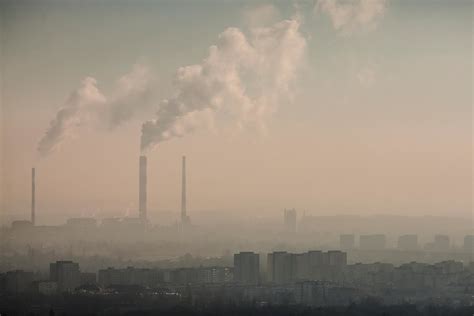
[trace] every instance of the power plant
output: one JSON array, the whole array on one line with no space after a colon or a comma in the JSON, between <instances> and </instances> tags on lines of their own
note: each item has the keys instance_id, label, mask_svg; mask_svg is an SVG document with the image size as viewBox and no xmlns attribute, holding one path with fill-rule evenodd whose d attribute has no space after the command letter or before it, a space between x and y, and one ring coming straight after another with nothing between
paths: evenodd
<instances>
[{"instance_id":1,"label":"power plant","mask_svg":"<svg viewBox=\"0 0 474 316\"><path fill-rule=\"evenodd\" d=\"M139 218L142 222L146 222L147 220L147 157L142 155L139 159Z\"/></svg>"},{"instance_id":2,"label":"power plant","mask_svg":"<svg viewBox=\"0 0 474 316\"><path fill-rule=\"evenodd\" d=\"M138 218L142 224L148 222L147 211L147 157L142 154L139 158L139 171L138 206ZM186 188L186 156L182 156L182 171L181 194L181 224L185 225L190 223L190 219L187 213ZM32 225L35 225L36 215L36 170L33 166L31 170L31 221Z\"/></svg>"}]
</instances>

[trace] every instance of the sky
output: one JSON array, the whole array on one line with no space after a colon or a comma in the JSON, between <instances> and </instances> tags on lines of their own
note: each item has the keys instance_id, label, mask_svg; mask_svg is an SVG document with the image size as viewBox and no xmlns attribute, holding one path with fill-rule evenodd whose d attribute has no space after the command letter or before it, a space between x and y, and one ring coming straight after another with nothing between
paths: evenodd
<instances>
[{"instance_id":1,"label":"sky","mask_svg":"<svg viewBox=\"0 0 474 316\"><path fill-rule=\"evenodd\" d=\"M386 214L472 217L472 64L472 1L393 0L245 1L153 1L149 0L127 1L4 1L0 1L1 71L1 201L2 221L29 217L31 167L37 167L37 222L43 224L63 222L67 217L135 216L138 202L138 158L141 153L148 155L148 213L152 222L165 213L179 214L181 155L187 155L188 209L191 215L213 210L225 214L279 215L285 207L315 215L348 214ZM65 115L67 121L53 122L58 116Z\"/></svg>"}]
</instances>

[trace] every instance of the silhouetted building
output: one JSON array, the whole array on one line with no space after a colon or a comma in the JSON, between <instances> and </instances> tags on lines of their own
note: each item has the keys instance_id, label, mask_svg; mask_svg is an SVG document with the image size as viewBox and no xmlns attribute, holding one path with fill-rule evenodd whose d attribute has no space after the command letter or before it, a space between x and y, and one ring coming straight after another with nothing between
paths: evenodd
<instances>
[{"instance_id":1,"label":"silhouetted building","mask_svg":"<svg viewBox=\"0 0 474 316\"><path fill-rule=\"evenodd\" d=\"M304 253L296 254L284 252L275 252L268 254L267 265L267 269L268 281L279 284L285 284L298 281L313 280L334 280L337 275L341 275L342 270L347 264L347 253L337 250L327 252L315 251L311 251Z\"/></svg>"},{"instance_id":2,"label":"silhouetted building","mask_svg":"<svg viewBox=\"0 0 474 316\"><path fill-rule=\"evenodd\" d=\"M355 264L346 266L344 274L347 281L356 283L362 285L374 286L378 286L382 287L391 282L394 266L388 263L382 263L379 262L375 263L365 264L359 263Z\"/></svg>"},{"instance_id":3,"label":"silhouetted building","mask_svg":"<svg viewBox=\"0 0 474 316\"><path fill-rule=\"evenodd\" d=\"M139 268L129 267L122 269L117 269L109 267L110 268L99 270L98 273L98 283L104 286L117 285L131 285L152 286L156 286L158 283L163 282L163 275L162 271L155 269L143 269Z\"/></svg>"},{"instance_id":4,"label":"silhouetted building","mask_svg":"<svg viewBox=\"0 0 474 316\"><path fill-rule=\"evenodd\" d=\"M293 276L295 280L308 280L310 276L310 268L309 253L302 253L300 254L294 254L293 262L294 266L294 276Z\"/></svg>"},{"instance_id":5,"label":"silhouetted building","mask_svg":"<svg viewBox=\"0 0 474 316\"><path fill-rule=\"evenodd\" d=\"M169 276L165 276L165 281L175 284L189 284L198 283L199 274L197 269L193 268L180 268L169 271Z\"/></svg>"},{"instance_id":6,"label":"silhouetted building","mask_svg":"<svg viewBox=\"0 0 474 316\"><path fill-rule=\"evenodd\" d=\"M297 213L295 209L285 209L284 212L284 221L285 229L290 232L296 232L297 228Z\"/></svg>"},{"instance_id":7,"label":"silhouetted building","mask_svg":"<svg viewBox=\"0 0 474 316\"><path fill-rule=\"evenodd\" d=\"M464 270L464 266L462 262L452 260L449 260L440 262L434 264L434 266L440 269L441 273L446 274L451 274L462 273Z\"/></svg>"},{"instance_id":8,"label":"silhouetted building","mask_svg":"<svg viewBox=\"0 0 474 316\"><path fill-rule=\"evenodd\" d=\"M327 294L327 290L324 284L320 282L314 281L305 281L295 284L295 302L300 305L311 306L320 306L325 304Z\"/></svg>"},{"instance_id":9,"label":"silhouetted building","mask_svg":"<svg viewBox=\"0 0 474 316\"><path fill-rule=\"evenodd\" d=\"M419 291L428 291L436 289L439 290L449 291L449 287L454 286L457 282L463 290L466 286L458 283L464 272L464 268L463 263L450 260L437 263L433 265L424 263L410 262L412 263L403 264L393 270L392 281L394 287L402 290ZM468 277L465 284L472 284ZM464 275L464 278L468 275Z\"/></svg>"},{"instance_id":10,"label":"silhouetted building","mask_svg":"<svg viewBox=\"0 0 474 316\"><path fill-rule=\"evenodd\" d=\"M398 241L398 249L406 251L418 250L418 236L413 234L409 234L411 235L405 235L399 236Z\"/></svg>"},{"instance_id":11,"label":"silhouetted building","mask_svg":"<svg viewBox=\"0 0 474 316\"><path fill-rule=\"evenodd\" d=\"M324 264L324 253L321 251L317 250L314 250L307 252L310 266L314 267L315 266L320 266Z\"/></svg>"},{"instance_id":12,"label":"silhouetted building","mask_svg":"<svg viewBox=\"0 0 474 316\"><path fill-rule=\"evenodd\" d=\"M360 249L363 250L381 250L385 249L386 243L386 236L382 234L377 234L373 235L361 235L360 238Z\"/></svg>"},{"instance_id":13,"label":"silhouetted building","mask_svg":"<svg viewBox=\"0 0 474 316\"><path fill-rule=\"evenodd\" d=\"M18 220L12 222L11 226L13 230L20 230L31 229L33 225L31 221L25 220Z\"/></svg>"},{"instance_id":14,"label":"silhouetted building","mask_svg":"<svg viewBox=\"0 0 474 316\"><path fill-rule=\"evenodd\" d=\"M340 251L337 250L327 251L327 263L329 266L340 267L347 265L347 253Z\"/></svg>"},{"instance_id":15,"label":"silhouetted building","mask_svg":"<svg viewBox=\"0 0 474 316\"><path fill-rule=\"evenodd\" d=\"M196 269L198 270L198 283L205 284L215 284L232 282L234 278L233 271L230 267L201 267ZM241 283L246 283L245 281ZM250 284L255 284L254 282Z\"/></svg>"},{"instance_id":16,"label":"silhouetted building","mask_svg":"<svg viewBox=\"0 0 474 316\"><path fill-rule=\"evenodd\" d=\"M355 248L355 235L353 234L344 234L340 235L340 249L345 250L351 250Z\"/></svg>"},{"instance_id":17,"label":"silhouetted building","mask_svg":"<svg viewBox=\"0 0 474 316\"><path fill-rule=\"evenodd\" d=\"M98 283L104 286L115 285L130 284L124 280L129 279L123 276L122 270L110 267L106 269L102 269L98 271Z\"/></svg>"},{"instance_id":18,"label":"silhouetted building","mask_svg":"<svg viewBox=\"0 0 474 316\"><path fill-rule=\"evenodd\" d=\"M275 283L282 284L288 283L293 280L294 260L292 254L285 252L274 252L267 255L267 268L268 280Z\"/></svg>"},{"instance_id":19,"label":"silhouetted building","mask_svg":"<svg viewBox=\"0 0 474 316\"><path fill-rule=\"evenodd\" d=\"M80 285L81 281L81 274L79 268L79 264L71 261L59 261L50 264L50 280L57 282L58 286L58 290L61 292L68 292L73 290Z\"/></svg>"},{"instance_id":20,"label":"silhouetted building","mask_svg":"<svg viewBox=\"0 0 474 316\"><path fill-rule=\"evenodd\" d=\"M260 268L259 254L251 252L241 252L234 255L234 280L239 283L248 284L259 284L259 266Z\"/></svg>"},{"instance_id":21,"label":"silhouetted building","mask_svg":"<svg viewBox=\"0 0 474 316\"><path fill-rule=\"evenodd\" d=\"M469 273L474 274L474 261L470 261L467 265L466 269Z\"/></svg>"},{"instance_id":22,"label":"silhouetted building","mask_svg":"<svg viewBox=\"0 0 474 316\"><path fill-rule=\"evenodd\" d=\"M5 281L5 288L6 292L16 294L24 293L32 291L33 274L32 272L28 272L21 270L12 271L6 272L5 277L4 275Z\"/></svg>"}]
</instances>

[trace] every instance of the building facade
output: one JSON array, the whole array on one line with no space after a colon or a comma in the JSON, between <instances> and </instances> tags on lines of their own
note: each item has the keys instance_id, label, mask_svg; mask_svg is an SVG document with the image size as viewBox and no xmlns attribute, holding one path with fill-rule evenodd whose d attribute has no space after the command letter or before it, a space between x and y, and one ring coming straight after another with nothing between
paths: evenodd
<instances>
[{"instance_id":1,"label":"building facade","mask_svg":"<svg viewBox=\"0 0 474 316\"><path fill-rule=\"evenodd\" d=\"M251 252L241 252L234 255L234 281L244 284L259 284L260 265L259 254Z\"/></svg>"}]
</instances>

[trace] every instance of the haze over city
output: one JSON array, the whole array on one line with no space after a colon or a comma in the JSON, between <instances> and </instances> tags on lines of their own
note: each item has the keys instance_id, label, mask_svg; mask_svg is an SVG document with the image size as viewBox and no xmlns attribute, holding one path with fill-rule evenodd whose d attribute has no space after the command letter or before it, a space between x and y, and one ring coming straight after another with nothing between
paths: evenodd
<instances>
[{"instance_id":1,"label":"haze over city","mask_svg":"<svg viewBox=\"0 0 474 316\"><path fill-rule=\"evenodd\" d=\"M472 83L472 0L303 0L285 1L87 0L5 0L0 2L0 315L147 315L160 312L176 315L233 315L305 315L319 312L334 315L376 315L472 315L474 303L474 252L472 157L473 140Z\"/></svg>"}]
</instances>

